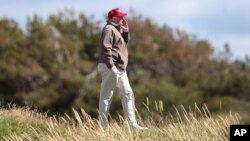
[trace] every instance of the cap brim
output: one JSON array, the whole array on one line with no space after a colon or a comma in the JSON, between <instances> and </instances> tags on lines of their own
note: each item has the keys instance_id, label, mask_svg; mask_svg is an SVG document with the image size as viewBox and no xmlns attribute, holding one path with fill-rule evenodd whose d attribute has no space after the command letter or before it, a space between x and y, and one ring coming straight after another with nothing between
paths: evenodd
<instances>
[{"instance_id":1,"label":"cap brim","mask_svg":"<svg viewBox=\"0 0 250 141\"><path fill-rule=\"evenodd\" d=\"M119 15L116 15L120 17L124 17L128 14L124 13L120 13Z\"/></svg>"}]
</instances>

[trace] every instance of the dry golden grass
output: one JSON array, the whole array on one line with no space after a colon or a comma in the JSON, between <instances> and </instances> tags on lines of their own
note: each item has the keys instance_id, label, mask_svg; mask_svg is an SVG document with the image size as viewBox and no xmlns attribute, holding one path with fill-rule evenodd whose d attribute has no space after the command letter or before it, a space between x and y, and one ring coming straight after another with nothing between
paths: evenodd
<instances>
[{"instance_id":1,"label":"dry golden grass","mask_svg":"<svg viewBox=\"0 0 250 141\"><path fill-rule=\"evenodd\" d=\"M174 115L160 116L153 116L144 120L145 125L150 128L149 130L141 131L130 129L126 121L121 116L120 121L111 120L111 128L105 132L99 127L99 123L96 119L92 119L82 108L80 113L73 109L74 117L70 117L66 115L63 117L49 117L43 114L40 114L35 111L32 111L27 108L19 108L15 107L10 109L0 109L0 129L3 134L1 139L11 141L31 141L35 140L44 141L86 141L90 140L107 141L113 141L144 140L153 141L151 140L184 141L226 141L229 137L229 125L239 123L239 115L231 112L212 116L206 106L201 107L199 108L196 106L187 110L184 107L180 106ZM157 104L159 114L163 108L160 103ZM9 128L19 130L13 130L7 131ZM155 117L158 117L156 121Z\"/></svg>"}]
</instances>

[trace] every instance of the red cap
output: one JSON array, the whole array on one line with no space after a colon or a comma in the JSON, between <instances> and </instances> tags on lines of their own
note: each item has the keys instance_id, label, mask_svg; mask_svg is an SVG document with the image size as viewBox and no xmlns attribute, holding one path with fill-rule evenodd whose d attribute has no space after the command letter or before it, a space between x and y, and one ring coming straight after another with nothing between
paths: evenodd
<instances>
[{"instance_id":1,"label":"red cap","mask_svg":"<svg viewBox=\"0 0 250 141\"><path fill-rule=\"evenodd\" d=\"M108 13L108 19L110 19L115 16L122 17L126 16L127 14L122 11L118 8L113 8L115 9L111 9Z\"/></svg>"}]
</instances>

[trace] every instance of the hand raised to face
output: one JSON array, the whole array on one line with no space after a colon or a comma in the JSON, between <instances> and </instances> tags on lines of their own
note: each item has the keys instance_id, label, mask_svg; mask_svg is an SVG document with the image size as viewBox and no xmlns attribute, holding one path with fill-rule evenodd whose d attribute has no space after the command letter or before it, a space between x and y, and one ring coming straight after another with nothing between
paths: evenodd
<instances>
[{"instance_id":1,"label":"hand raised to face","mask_svg":"<svg viewBox=\"0 0 250 141\"><path fill-rule=\"evenodd\" d=\"M121 26L122 26L126 29L128 29L128 24L126 19L122 18L121 21L122 19Z\"/></svg>"}]
</instances>

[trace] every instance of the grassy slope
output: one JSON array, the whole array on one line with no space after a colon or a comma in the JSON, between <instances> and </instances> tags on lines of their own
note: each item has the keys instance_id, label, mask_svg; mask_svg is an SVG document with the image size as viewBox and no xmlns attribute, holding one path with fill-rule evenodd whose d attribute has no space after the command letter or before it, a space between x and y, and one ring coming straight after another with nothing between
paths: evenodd
<instances>
[{"instance_id":1,"label":"grassy slope","mask_svg":"<svg viewBox=\"0 0 250 141\"><path fill-rule=\"evenodd\" d=\"M196 107L194 111L187 111L183 108L181 111L177 110L175 116L168 116L154 121L153 117L147 119L143 122L151 129L146 131L136 131L129 129L126 123L122 124L116 121L111 121L111 126L110 130L105 132L100 129L96 120L90 118L82 109L81 113L74 111L75 115L74 119L67 117L58 117L60 119L50 118L30 110L19 108L13 108L8 110L4 109L0 109L0 140L42 140L46 141L55 140L61 141L66 140L106 140L110 141L125 140L169 140L167 141L175 140L179 141L192 140L192 141L209 140L219 141L224 140L228 140L229 132L228 125L235 123L239 123L239 117L237 114L229 113L212 116L209 116L209 111L204 107L200 109Z\"/></svg>"},{"instance_id":2,"label":"grassy slope","mask_svg":"<svg viewBox=\"0 0 250 141\"><path fill-rule=\"evenodd\" d=\"M32 131L33 132L36 130L40 130L45 131L47 127L46 126L46 121L45 117L46 116L40 115L34 111L31 111L27 109L15 108L13 108L8 110L4 109L0 109L0 140L3 140L4 135L5 136L12 135L17 134L15 135L20 135L24 133L26 133L32 135Z\"/></svg>"}]
</instances>

